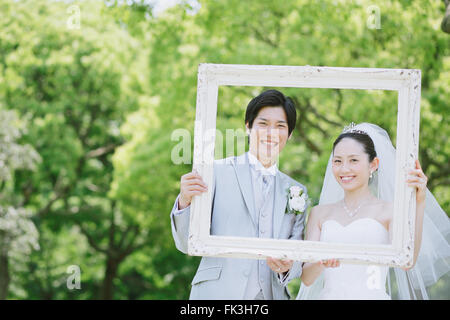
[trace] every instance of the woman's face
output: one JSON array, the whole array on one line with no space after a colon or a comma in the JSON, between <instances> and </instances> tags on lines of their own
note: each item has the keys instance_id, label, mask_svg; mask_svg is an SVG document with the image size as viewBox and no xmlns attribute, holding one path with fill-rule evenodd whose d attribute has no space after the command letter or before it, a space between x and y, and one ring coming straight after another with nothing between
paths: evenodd
<instances>
[{"instance_id":1,"label":"woman's face","mask_svg":"<svg viewBox=\"0 0 450 320\"><path fill-rule=\"evenodd\" d=\"M376 158L371 162L369 162L369 156L364 150L364 146L359 142L351 138L343 138L336 146L333 153L332 162L332 169L334 176L337 181L345 191L352 191L361 188L366 187L368 184L370 173L376 170L378 166L378 158Z\"/></svg>"}]
</instances>

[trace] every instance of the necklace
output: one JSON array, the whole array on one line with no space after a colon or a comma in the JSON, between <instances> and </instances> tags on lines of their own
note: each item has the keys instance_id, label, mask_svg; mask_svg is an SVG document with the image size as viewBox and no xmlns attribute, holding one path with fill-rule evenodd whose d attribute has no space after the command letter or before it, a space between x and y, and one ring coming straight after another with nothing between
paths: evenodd
<instances>
[{"instance_id":1,"label":"necklace","mask_svg":"<svg viewBox=\"0 0 450 320\"><path fill-rule=\"evenodd\" d=\"M351 211L348 208L345 203L345 201L343 198L343 207L351 219L353 217L365 202L362 202L355 210Z\"/></svg>"}]
</instances>

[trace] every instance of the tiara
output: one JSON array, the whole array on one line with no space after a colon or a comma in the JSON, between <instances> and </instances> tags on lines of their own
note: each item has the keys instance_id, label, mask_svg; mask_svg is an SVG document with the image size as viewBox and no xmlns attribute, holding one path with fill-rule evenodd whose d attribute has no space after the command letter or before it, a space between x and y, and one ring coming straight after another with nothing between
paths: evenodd
<instances>
[{"instance_id":1,"label":"tiara","mask_svg":"<svg viewBox=\"0 0 450 320\"><path fill-rule=\"evenodd\" d=\"M350 125L344 127L342 133L356 133L368 135L368 133L364 131L356 129L354 129L357 125L353 122L351 122Z\"/></svg>"}]
</instances>

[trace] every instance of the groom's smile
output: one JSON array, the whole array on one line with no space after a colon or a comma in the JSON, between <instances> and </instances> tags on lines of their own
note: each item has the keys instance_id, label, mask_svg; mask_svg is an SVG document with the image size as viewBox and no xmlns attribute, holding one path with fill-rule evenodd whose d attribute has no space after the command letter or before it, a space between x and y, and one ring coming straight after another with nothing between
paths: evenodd
<instances>
[{"instance_id":1,"label":"groom's smile","mask_svg":"<svg viewBox=\"0 0 450 320\"><path fill-rule=\"evenodd\" d=\"M278 145L278 142L276 142L269 140L261 140L261 144L264 144L269 146L273 146Z\"/></svg>"}]
</instances>

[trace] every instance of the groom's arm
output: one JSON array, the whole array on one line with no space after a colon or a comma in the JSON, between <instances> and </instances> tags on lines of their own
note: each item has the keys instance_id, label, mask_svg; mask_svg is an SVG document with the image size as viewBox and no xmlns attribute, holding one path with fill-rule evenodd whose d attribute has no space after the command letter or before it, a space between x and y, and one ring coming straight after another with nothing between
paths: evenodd
<instances>
[{"instance_id":1,"label":"groom's arm","mask_svg":"<svg viewBox=\"0 0 450 320\"><path fill-rule=\"evenodd\" d=\"M177 249L186 254L188 250L189 222L190 224L190 206L193 196L199 195L207 190L207 188L200 175L194 169L193 171L182 176L180 180L180 193L176 200L170 216L171 218L171 228L174 241Z\"/></svg>"},{"instance_id":2,"label":"groom's arm","mask_svg":"<svg viewBox=\"0 0 450 320\"><path fill-rule=\"evenodd\" d=\"M180 191L180 193L176 199L172 210L170 215L171 221L171 225L172 235L175 242L176 248L180 251L186 254L188 253L188 239L189 235L190 213L190 206L192 198L189 199L189 202L180 209L180 200L182 192L190 194L189 192L195 196L192 191L197 194L195 191L198 191L199 184L201 182L192 183L186 183L187 179L200 178L196 172L194 176L192 173L186 175L182 177L182 181ZM212 202L214 207L215 187L216 165L216 161L214 167L212 190L213 197ZM201 184L204 184L202 179ZM202 190L203 193L207 190Z\"/></svg>"},{"instance_id":3,"label":"groom's arm","mask_svg":"<svg viewBox=\"0 0 450 320\"><path fill-rule=\"evenodd\" d=\"M175 242L176 248L180 251L187 254L189 230L190 212L190 205L184 209L180 210L178 206L179 200L180 195L178 195L170 215L171 221L171 225L172 235Z\"/></svg>"}]
</instances>

